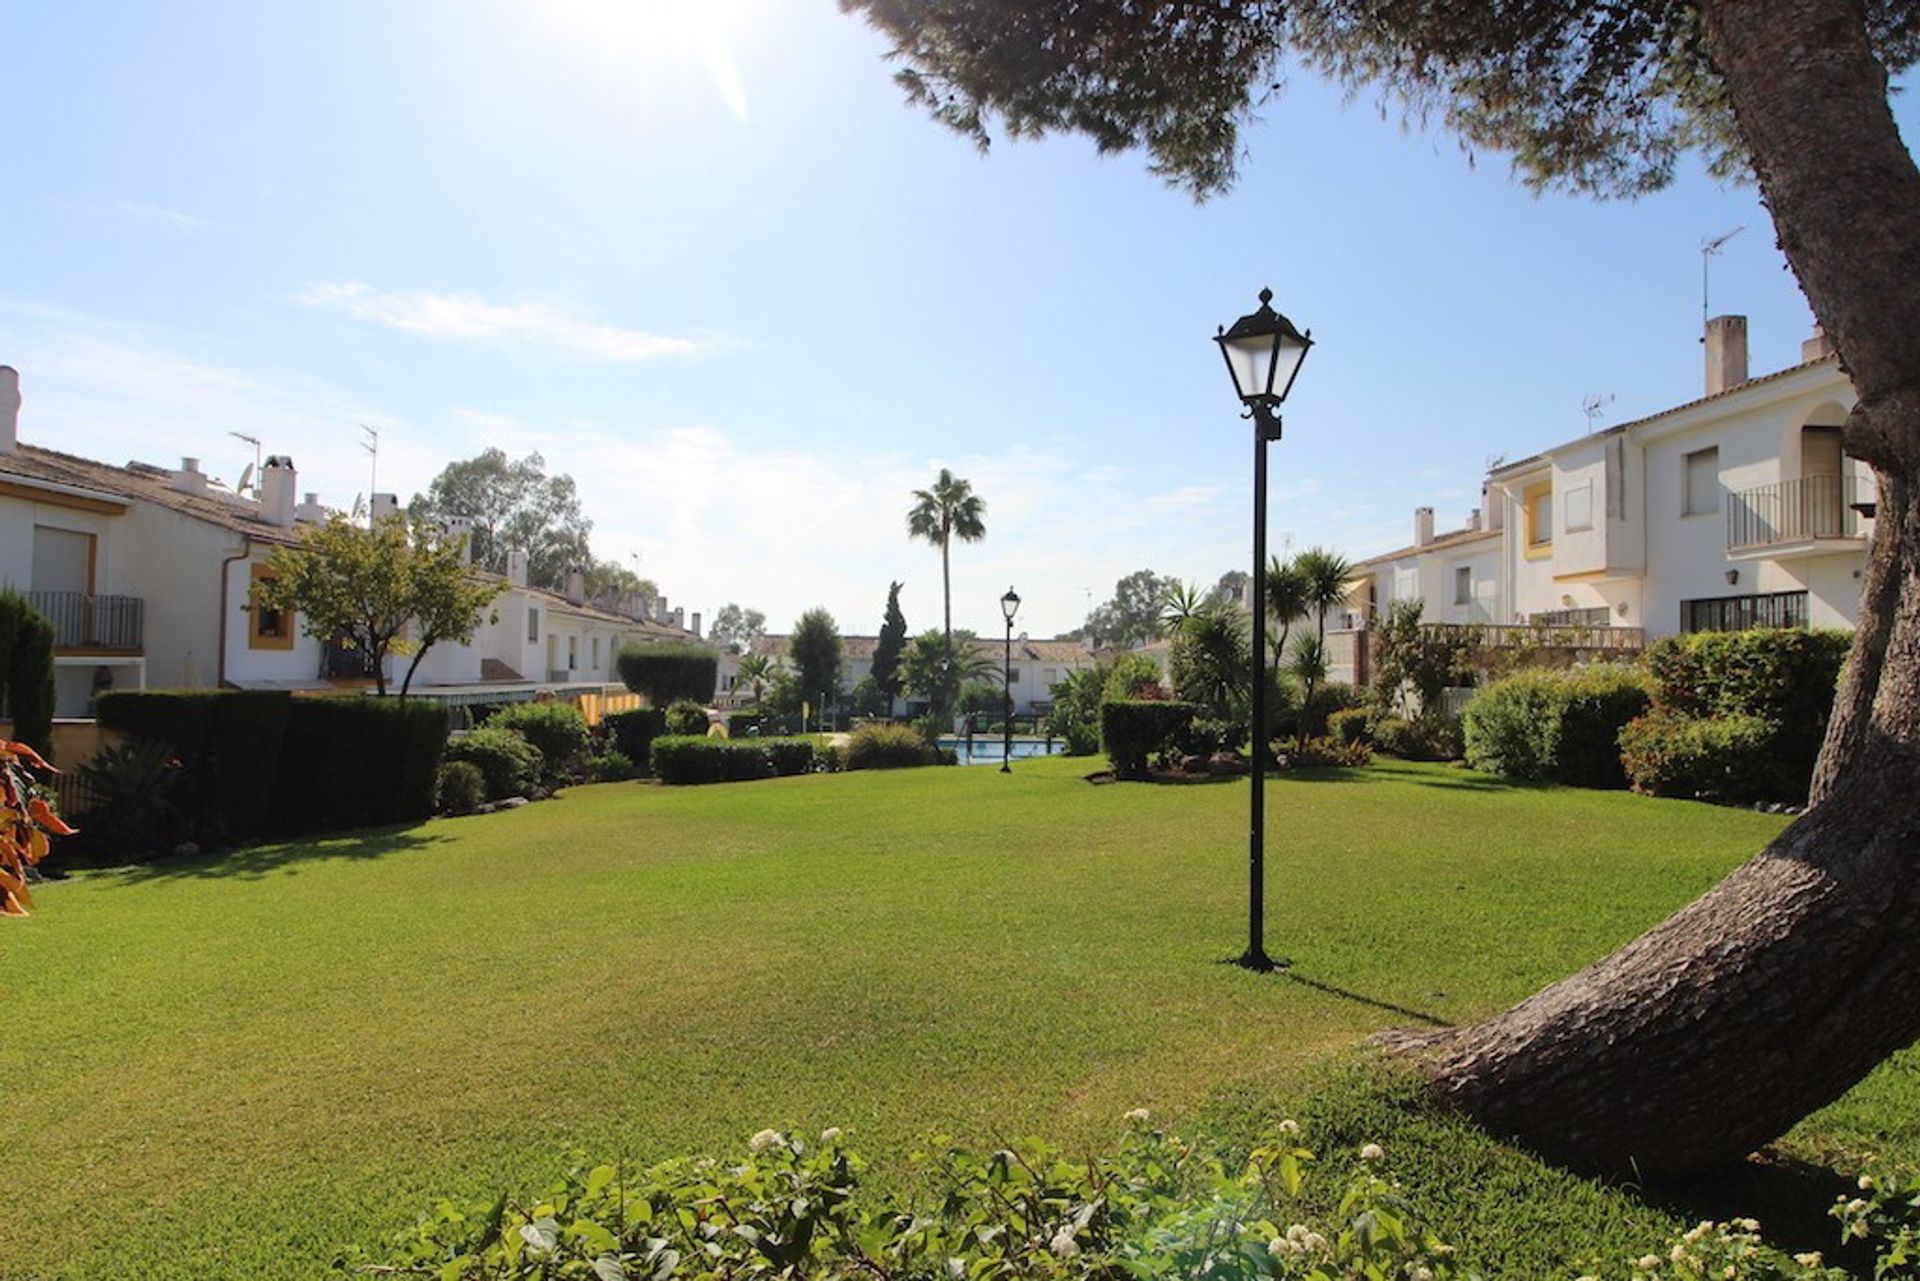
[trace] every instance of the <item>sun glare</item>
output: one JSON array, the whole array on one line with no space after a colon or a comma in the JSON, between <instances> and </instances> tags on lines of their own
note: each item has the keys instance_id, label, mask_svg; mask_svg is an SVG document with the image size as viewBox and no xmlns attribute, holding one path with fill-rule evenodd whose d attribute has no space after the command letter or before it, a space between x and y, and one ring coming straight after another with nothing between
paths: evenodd
<instances>
[{"instance_id":1,"label":"sun glare","mask_svg":"<svg viewBox=\"0 0 1920 1281\"><path fill-rule=\"evenodd\" d=\"M588 42L598 54L615 60L637 72L666 65L694 66L702 69L732 115L744 124L748 113L744 87L732 51L731 36L744 7L742 0L560 0L546 12L571 35Z\"/></svg>"}]
</instances>

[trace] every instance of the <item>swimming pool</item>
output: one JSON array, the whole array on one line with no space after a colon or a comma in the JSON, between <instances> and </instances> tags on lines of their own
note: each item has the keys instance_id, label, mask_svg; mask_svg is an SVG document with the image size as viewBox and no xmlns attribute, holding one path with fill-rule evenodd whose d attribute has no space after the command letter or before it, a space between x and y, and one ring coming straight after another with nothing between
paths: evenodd
<instances>
[{"instance_id":1,"label":"swimming pool","mask_svg":"<svg viewBox=\"0 0 1920 1281\"><path fill-rule=\"evenodd\" d=\"M1001 737L977 733L971 740L953 737L943 737L938 741L941 747L955 752L961 765L1000 765L1004 759L1004 744ZM1063 753L1065 746L1064 741L1016 737L1012 743L1012 759L1017 760Z\"/></svg>"}]
</instances>

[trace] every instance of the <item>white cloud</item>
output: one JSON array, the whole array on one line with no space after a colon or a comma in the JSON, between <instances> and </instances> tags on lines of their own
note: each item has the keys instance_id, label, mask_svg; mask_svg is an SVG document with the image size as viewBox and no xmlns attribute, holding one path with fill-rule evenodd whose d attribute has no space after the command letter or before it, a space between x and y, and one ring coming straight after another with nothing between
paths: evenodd
<instances>
[{"instance_id":1,"label":"white cloud","mask_svg":"<svg viewBox=\"0 0 1920 1281\"><path fill-rule=\"evenodd\" d=\"M515 341L545 346L592 359L628 363L699 354L713 344L685 337L671 337L584 320L552 304L535 302L495 303L476 294L382 290L360 281L310 283L292 295L296 303L424 337L455 341Z\"/></svg>"},{"instance_id":2,"label":"white cloud","mask_svg":"<svg viewBox=\"0 0 1920 1281\"><path fill-rule=\"evenodd\" d=\"M115 204L115 211L124 219L130 222L158 224L178 233L190 233L207 226L207 219L149 202L120 201Z\"/></svg>"}]
</instances>

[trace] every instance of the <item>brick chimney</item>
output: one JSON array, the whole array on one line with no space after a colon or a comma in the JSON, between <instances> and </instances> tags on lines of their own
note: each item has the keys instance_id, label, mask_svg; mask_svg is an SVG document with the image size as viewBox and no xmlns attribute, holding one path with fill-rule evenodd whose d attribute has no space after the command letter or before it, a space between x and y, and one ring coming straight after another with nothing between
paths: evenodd
<instances>
[{"instance_id":1,"label":"brick chimney","mask_svg":"<svg viewBox=\"0 0 1920 1281\"><path fill-rule=\"evenodd\" d=\"M18 442L18 420L23 401L19 389L19 373L11 366L0 365L0 455L9 454L16 450Z\"/></svg>"},{"instance_id":2,"label":"brick chimney","mask_svg":"<svg viewBox=\"0 0 1920 1281\"><path fill-rule=\"evenodd\" d=\"M1832 340L1825 332L1823 326L1816 322L1809 338L1801 344L1801 358L1803 362L1811 362L1833 355L1837 350Z\"/></svg>"},{"instance_id":3,"label":"brick chimney","mask_svg":"<svg viewBox=\"0 0 1920 1281\"><path fill-rule=\"evenodd\" d=\"M1419 549L1429 546L1434 540L1434 508L1422 506L1414 510L1414 546Z\"/></svg>"},{"instance_id":4,"label":"brick chimney","mask_svg":"<svg viewBox=\"0 0 1920 1281\"><path fill-rule=\"evenodd\" d=\"M1749 380L1747 317L1735 315L1722 315L1708 321L1705 337L1705 394L1709 396L1724 392Z\"/></svg>"},{"instance_id":5,"label":"brick chimney","mask_svg":"<svg viewBox=\"0 0 1920 1281\"><path fill-rule=\"evenodd\" d=\"M261 472L259 492L261 517L268 523L283 528L291 528L295 522L295 498L297 486L297 474L291 456L273 455L266 458Z\"/></svg>"}]
</instances>

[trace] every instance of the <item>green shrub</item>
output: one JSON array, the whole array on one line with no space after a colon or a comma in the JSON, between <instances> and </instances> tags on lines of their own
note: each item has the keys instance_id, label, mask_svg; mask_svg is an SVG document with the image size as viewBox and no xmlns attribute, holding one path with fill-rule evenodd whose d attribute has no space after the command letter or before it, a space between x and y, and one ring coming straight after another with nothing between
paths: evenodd
<instances>
[{"instance_id":1,"label":"green shrub","mask_svg":"<svg viewBox=\"0 0 1920 1281\"><path fill-rule=\"evenodd\" d=\"M0 586L0 704L12 725L11 736L52 761L52 725L56 694L54 665L55 631L51 622L36 612L18 592Z\"/></svg>"},{"instance_id":2,"label":"green shrub","mask_svg":"<svg viewBox=\"0 0 1920 1281\"><path fill-rule=\"evenodd\" d=\"M644 708L607 715L602 721L602 731L610 738L613 748L637 763L649 761L649 752L652 741L666 732L664 709Z\"/></svg>"},{"instance_id":3,"label":"green shrub","mask_svg":"<svg viewBox=\"0 0 1920 1281\"><path fill-rule=\"evenodd\" d=\"M765 752L774 775L781 777L812 773L817 765L817 746L813 738L774 738L759 740L756 745ZM722 743L728 740L711 740Z\"/></svg>"},{"instance_id":4,"label":"green shrub","mask_svg":"<svg viewBox=\"0 0 1920 1281\"><path fill-rule=\"evenodd\" d=\"M286 692L177 690L173 691L107 691L96 700L96 715L101 726L135 739L161 743L186 766L187 781L178 799L193 839L203 844L223 844L260 835L267 829L272 795L293 700Z\"/></svg>"},{"instance_id":5,"label":"green shrub","mask_svg":"<svg viewBox=\"0 0 1920 1281\"><path fill-rule=\"evenodd\" d=\"M1583 787L1614 788L1626 786L1626 776L1619 757L1619 734L1628 722L1645 713L1651 704L1650 681L1636 669L1613 663L1563 671L1528 669L1494 682L1473 699L1462 718L1466 760L1475 768L1519 779L1555 781Z\"/></svg>"},{"instance_id":6,"label":"green shrub","mask_svg":"<svg viewBox=\"0 0 1920 1281\"><path fill-rule=\"evenodd\" d=\"M1158 696L1164 700L1166 693L1159 665L1151 656L1143 653L1131 652L1119 655L1095 670L1105 673L1101 678L1101 703L1112 701L1128 701Z\"/></svg>"},{"instance_id":7,"label":"green shrub","mask_svg":"<svg viewBox=\"0 0 1920 1281\"><path fill-rule=\"evenodd\" d=\"M113 865L152 854L167 855L186 830L186 818L177 800L186 771L167 745L147 738L105 747L77 769L87 807L76 819L80 830L73 859ZM63 844L63 859L69 855Z\"/></svg>"},{"instance_id":8,"label":"green shrub","mask_svg":"<svg viewBox=\"0 0 1920 1281\"><path fill-rule=\"evenodd\" d=\"M773 776L773 766L764 745L768 740L737 741L668 735L655 739L651 748L651 772L663 783L677 785L756 780Z\"/></svg>"},{"instance_id":9,"label":"green shrub","mask_svg":"<svg viewBox=\"0 0 1920 1281\"><path fill-rule=\"evenodd\" d=\"M1101 705L1102 738L1116 775L1123 778L1145 778L1150 759L1163 752L1177 751L1187 739L1196 708L1190 703L1153 699L1110 699Z\"/></svg>"},{"instance_id":10,"label":"green shrub","mask_svg":"<svg viewBox=\"0 0 1920 1281\"><path fill-rule=\"evenodd\" d=\"M1740 632L1697 633L1663 640L1650 647L1643 660L1655 683L1655 706L1661 710L1694 717L1758 716L1771 727L1763 752L1774 766L1773 799L1804 799L1832 709L1837 682L1852 640L1846 632L1797 629L1753 629Z\"/></svg>"},{"instance_id":11,"label":"green shrub","mask_svg":"<svg viewBox=\"0 0 1920 1281\"><path fill-rule=\"evenodd\" d=\"M578 768L588 746L590 732L577 704L556 700L545 702L521 702L508 705L485 722L485 726L514 731L535 747L542 757L542 780L549 787L565 782Z\"/></svg>"},{"instance_id":12,"label":"green shrub","mask_svg":"<svg viewBox=\"0 0 1920 1281\"><path fill-rule=\"evenodd\" d=\"M530 796L539 783L544 760L539 750L517 731L488 724L458 737L447 745L446 760L468 762L479 769L485 781L488 800L498 800L514 796Z\"/></svg>"},{"instance_id":13,"label":"green shrub","mask_svg":"<svg viewBox=\"0 0 1920 1281\"><path fill-rule=\"evenodd\" d=\"M719 658L718 651L706 646L661 643L628 646L617 655L616 666L622 680L629 689L642 694L656 707L664 707L681 698L701 701L712 699L715 690Z\"/></svg>"},{"instance_id":14,"label":"green shrub","mask_svg":"<svg viewBox=\"0 0 1920 1281\"><path fill-rule=\"evenodd\" d=\"M730 713L725 721L730 738L743 738L762 730L762 723L765 718L761 713L741 711Z\"/></svg>"},{"instance_id":15,"label":"green shrub","mask_svg":"<svg viewBox=\"0 0 1920 1281\"><path fill-rule=\"evenodd\" d=\"M436 782L436 809L440 814L455 816L473 814L486 800L486 781L478 766L467 760L444 761L439 769Z\"/></svg>"},{"instance_id":16,"label":"green shrub","mask_svg":"<svg viewBox=\"0 0 1920 1281\"><path fill-rule=\"evenodd\" d=\"M437 773L449 731L447 709L433 702L357 696L291 699L266 828L273 834L311 833L425 820L433 813Z\"/></svg>"},{"instance_id":17,"label":"green shrub","mask_svg":"<svg viewBox=\"0 0 1920 1281\"><path fill-rule=\"evenodd\" d=\"M1740 803L1773 799L1783 794L1783 764L1769 753L1774 727L1761 716L1734 714L1705 718L1658 710L1629 723L1619 734L1623 764L1633 789L1648 795L1690 798L1700 796Z\"/></svg>"},{"instance_id":18,"label":"green shrub","mask_svg":"<svg viewBox=\"0 0 1920 1281\"><path fill-rule=\"evenodd\" d=\"M1287 769L1301 769L1343 767L1361 767L1370 764L1373 758L1373 749L1366 742L1340 743L1329 737L1307 738L1283 753L1282 758Z\"/></svg>"},{"instance_id":19,"label":"green shrub","mask_svg":"<svg viewBox=\"0 0 1920 1281\"><path fill-rule=\"evenodd\" d=\"M1341 746L1351 746L1357 744L1372 744L1373 732L1369 712L1360 708L1348 708L1332 713L1328 718L1328 736Z\"/></svg>"},{"instance_id":20,"label":"green shrub","mask_svg":"<svg viewBox=\"0 0 1920 1281\"><path fill-rule=\"evenodd\" d=\"M629 780L637 776L640 771L631 758L616 748L609 748L588 758L587 769L589 777L595 782L613 782Z\"/></svg>"},{"instance_id":21,"label":"green shrub","mask_svg":"<svg viewBox=\"0 0 1920 1281\"><path fill-rule=\"evenodd\" d=\"M683 698L674 701L665 711L665 733L678 736L706 735L709 728L709 719L703 706L695 700Z\"/></svg>"},{"instance_id":22,"label":"green shrub","mask_svg":"<svg viewBox=\"0 0 1920 1281\"><path fill-rule=\"evenodd\" d=\"M1434 709L1410 721L1397 717L1381 717L1373 725L1373 744L1379 749L1406 760L1449 761L1460 759L1463 750L1461 720Z\"/></svg>"},{"instance_id":23,"label":"green shrub","mask_svg":"<svg viewBox=\"0 0 1920 1281\"><path fill-rule=\"evenodd\" d=\"M909 725L873 724L862 727L851 735L842 756L841 766L846 770L904 768L938 764L937 750L929 745L920 734Z\"/></svg>"}]
</instances>

